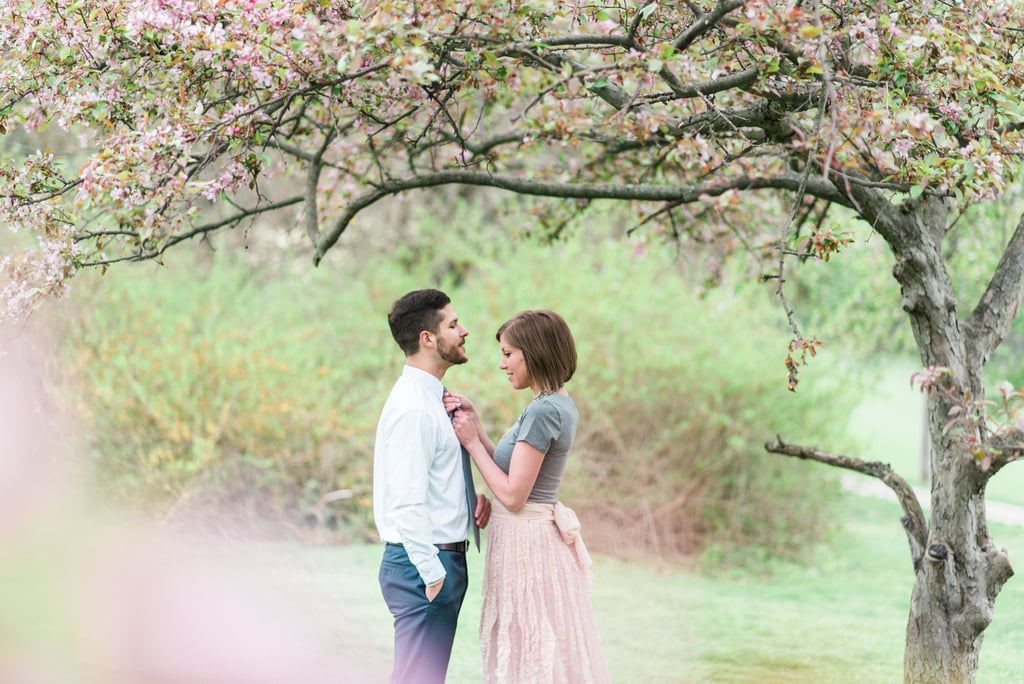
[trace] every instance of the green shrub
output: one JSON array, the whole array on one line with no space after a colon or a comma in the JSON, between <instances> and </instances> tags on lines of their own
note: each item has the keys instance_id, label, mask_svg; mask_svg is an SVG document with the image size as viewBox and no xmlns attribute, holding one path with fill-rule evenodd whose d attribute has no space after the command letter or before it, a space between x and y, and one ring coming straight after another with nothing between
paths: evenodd
<instances>
[{"instance_id":1,"label":"green shrub","mask_svg":"<svg viewBox=\"0 0 1024 684\"><path fill-rule=\"evenodd\" d=\"M669 554L760 549L752 555L790 555L825 532L836 478L828 469L764 453L763 444L779 433L786 439L842 447L844 419L859 393L843 382L837 362L818 358L796 394L786 391L784 360L788 335L777 307L759 287L714 291L701 300L667 250L633 251L622 241L591 235L548 246L525 241L472 239L472 227L490 220L465 207L457 221L425 219L422 234L437 236L431 249L409 244L402 259L376 253L310 268L308 263L254 266L226 257L180 265L119 268L80 283L73 299L80 309L66 337L65 357L83 379L75 399L93 426L88 442L103 490L118 499L143 504L160 515L230 531L229 525L256 520L263 532L324 530L348 538L373 538L371 494L373 436L379 410L404 361L387 330L385 315L395 297L412 288L436 286L448 291L469 334L470 363L450 370L445 384L472 397L496 438L513 422L529 397L511 391L499 369L494 332L502 321L521 309L544 307L561 311L575 331L581 364L570 388L581 410L581 427L566 481L565 499L584 516L595 550L651 549Z\"/></svg>"},{"instance_id":2,"label":"green shrub","mask_svg":"<svg viewBox=\"0 0 1024 684\"><path fill-rule=\"evenodd\" d=\"M90 304L73 326L68 352L81 372L79 405L88 413L93 427L91 445L102 489L117 499L141 503L156 511L221 508L221 515L291 523L297 510L326 519L322 496L341 490L351 493L343 502L347 526L361 537L369 524L369 459L377 400L367 380L381 377L394 365L391 352L369 342L377 335L380 306L362 284L350 281L339 294L320 272L310 277L265 277L243 264L221 258L208 267L164 269L151 275L147 266L115 270L83 284L76 296Z\"/></svg>"}]
</instances>

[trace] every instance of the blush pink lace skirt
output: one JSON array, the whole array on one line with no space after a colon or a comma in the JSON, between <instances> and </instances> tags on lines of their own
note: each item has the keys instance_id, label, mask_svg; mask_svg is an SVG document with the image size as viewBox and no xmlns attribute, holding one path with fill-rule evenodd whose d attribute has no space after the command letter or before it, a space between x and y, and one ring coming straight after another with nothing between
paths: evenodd
<instances>
[{"instance_id":1,"label":"blush pink lace skirt","mask_svg":"<svg viewBox=\"0 0 1024 684\"><path fill-rule=\"evenodd\" d=\"M579 532L579 523L574 512L560 503L549 505L528 503L517 513L510 512L495 499L489 525L483 584L484 590L481 624L484 681L490 684L602 684L611 681L602 653L590 599L590 558Z\"/></svg>"}]
</instances>

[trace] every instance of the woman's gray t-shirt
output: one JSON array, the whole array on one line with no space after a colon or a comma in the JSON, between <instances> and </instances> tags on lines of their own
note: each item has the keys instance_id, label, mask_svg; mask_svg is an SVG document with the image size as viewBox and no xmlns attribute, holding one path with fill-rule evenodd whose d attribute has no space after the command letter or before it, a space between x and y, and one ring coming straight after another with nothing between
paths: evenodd
<instances>
[{"instance_id":1,"label":"woman's gray t-shirt","mask_svg":"<svg viewBox=\"0 0 1024 684\"><path fill-rule=\"evenodd\" d=\"M557 494L568 456L569 450L574 440L578 423L578 413L572 398L558 393L535 398L512 427L496 445L493 460L507 475L515 445L519 441L525 441L545 455L533 488L527 499L530 502L552 504L557 501Z\"/></svg>"}]
</instances>

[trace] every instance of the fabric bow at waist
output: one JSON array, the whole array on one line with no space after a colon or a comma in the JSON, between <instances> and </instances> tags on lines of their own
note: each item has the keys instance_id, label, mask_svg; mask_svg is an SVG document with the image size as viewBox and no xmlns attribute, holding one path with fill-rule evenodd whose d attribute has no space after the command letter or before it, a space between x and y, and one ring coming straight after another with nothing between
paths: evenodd
<instances>
[{"instance_id":1,"label":"fabric bow at waist","mask_svg":"<svg viewBox=\"0 0 1024 684\"><path fill-rule=\"evenodd\" d=\"M492 515L509 516L532 522L553 522L558 530L562 540L574 550L579 565L589 580L593 579L592 567L593 562L582 537L580 520L574 510L560 502L552 504L546 504L526 502L521 510L515 513L510 512L495 499L492 509Z\"/></svg>"}]
</instances>

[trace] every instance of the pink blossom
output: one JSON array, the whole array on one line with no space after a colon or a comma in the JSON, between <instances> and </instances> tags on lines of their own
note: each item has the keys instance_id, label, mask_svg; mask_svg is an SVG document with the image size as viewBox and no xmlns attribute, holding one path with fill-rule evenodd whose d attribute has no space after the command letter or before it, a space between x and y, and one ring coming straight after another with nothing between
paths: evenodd
<instances>
[{"instance_id":1,"label":"pink blossom","mask_svg":"<svg viewBox=\"0 0 1024 684\"><path fill-rule=\"evenodd\" d=\"M937 105L939 110L945 117L954 122L959 123L962 119L964 112L960 105L956 102L949 101L951 102L942 102Z\"/></svg>"},{"instance_id":2,"label":"pink blossom","mask_svg":"<svg viewBox=\"0 0 1024 684\"><path fill-rule=\"evenodd\" d=\"M620 27L618 23L609 19L588 23L583 28L589 32L590 32L602 35L609 35L616 31Z\"/></svg>"}]
</instances>

